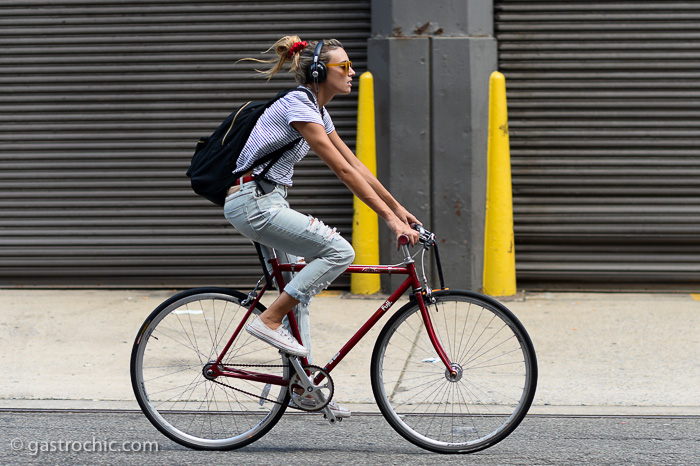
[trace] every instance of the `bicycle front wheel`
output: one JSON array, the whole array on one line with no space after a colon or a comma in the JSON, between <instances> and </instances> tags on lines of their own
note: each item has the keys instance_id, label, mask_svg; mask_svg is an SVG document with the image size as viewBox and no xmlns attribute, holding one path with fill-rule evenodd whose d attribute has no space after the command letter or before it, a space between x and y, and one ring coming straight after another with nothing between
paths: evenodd
<instances>
[{"instance_id":1,"label":"bicycle front wheel","mask_svg":"<svg viewBox=\"0 0 700 466\"><path fill-rule=\"evenodd\" d=\"M470 453L492 446L510 434L525 417L535 394L537 378L536 356L531 340L521 323L506 307L491 298L465 291L434 292L435 303L426 303L436 336L450 360L457 375L453 376L438 356L430 340L418 304L413 300L395 314L380 333L372 355L371 378L375 398L382 413L393 428L406 439L423 448L440 453Z\"/></svg>"},{"instance_id":2,"label":"bicycle front wheel","mask_svg":"<svg viewBox=\"0 0 700 466\"><path fill-rule=\"evenodd\" d=\"M181 444L195 449L226 450L242 447L260 438L276 424L284 412L289 400L288 387L232 377L207 377L207 365L215 361L237 328L243 324L248 308L240 304L247 296L237 291L218 288L202 288L183 292L162 303L146 320L138 334L132 350L131 365L131 378L135 395L144 413L154 426L169 438ZM286 357L265 343L249 334L242 328L221 363L225 366L289 379L289 370ZM259 304L248 320L266 309Z\"/></svg>"}]
</instances>

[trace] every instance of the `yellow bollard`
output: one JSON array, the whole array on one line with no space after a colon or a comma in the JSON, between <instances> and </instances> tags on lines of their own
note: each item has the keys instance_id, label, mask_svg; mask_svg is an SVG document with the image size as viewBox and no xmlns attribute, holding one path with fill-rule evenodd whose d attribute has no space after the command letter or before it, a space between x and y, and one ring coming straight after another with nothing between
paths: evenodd
<instances>
[{"instance_id":1,"label":"yellow bollard","mask_svg":"<svg viewBox=\"0 0 700 466\"><path fill-rule=\"evenodd\" d=\"M511 296L516 294L516 284L512 192L505 78L501 73L496 71L491 74L490 83L487 190L483 282L483 293L493 296Z\"/></svg>"},{"instance_id":2,"label":"yellow bollard","mask_svg":"<svg viewBox=\"0 0 700 466\"><path fill-rule=\"evenodd\" d=\"M376 156L373 75L369 72L365 72L360 76L356 152L358 158L376 177ZM379 261L379 244L378 215L358 198L354 196L353 236L352 243L356 255L355 264L368 265L377 265ZM351 279L351 292L355 294L373 294L380 291L380 276L376 274L352 274Z\"/></svg>"}]
</instances>

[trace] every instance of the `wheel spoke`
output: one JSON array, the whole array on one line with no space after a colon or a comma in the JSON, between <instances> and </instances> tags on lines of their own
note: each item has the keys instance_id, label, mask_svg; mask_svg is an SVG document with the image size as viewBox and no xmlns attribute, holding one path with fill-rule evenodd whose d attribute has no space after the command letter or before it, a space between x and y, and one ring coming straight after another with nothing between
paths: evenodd
<instances>
[{"instance_id":1,"label":"wheel spoke","mask_svg":"<svg viewBox=\"0 0 700 466\"><path fill-rule=\"evenodd\" d=\"M287 387L273 386L265 398L277 401L260 403L260 397L265 389L265 383L228 376L210 381L205 373L206 365L215 361L247 313L247 309L239 304L246 296L218 288L185 292L167 301L150 316L140 335L149 335L149 338L137 338L132 354L132 385L144 413L159 430L172 439L189 447L208 449L228 449L241 447L259 438L277 422L285 410L288 398ZM241 330L221 363L228 368L246 368L255 367L254 371L289 379L285 357L265 343ZM254 312L259 313L265 309L261 307Z\"/></svg>"},{"instance_id":2,"label":"wheel spoke","mask_svg":"<svg viewBox=\"0 0 700 466\"><path fill-rule=\"evenodd\" d=\"M452 376L436 353L424 326L422 316L417 304L405 308L392 318L381 333L374 350L372 365L372 385L381 411L393 427L406 438L421 447L440 452L470 452L485 448L505 438L521 421L529 409L536 386L537 370L534 350L525 330L516 318L503 306L473 293L450 291L436 294L437 301L428 307L436 337L452 362L456 377Z\"/></svg>"}]
</instances>

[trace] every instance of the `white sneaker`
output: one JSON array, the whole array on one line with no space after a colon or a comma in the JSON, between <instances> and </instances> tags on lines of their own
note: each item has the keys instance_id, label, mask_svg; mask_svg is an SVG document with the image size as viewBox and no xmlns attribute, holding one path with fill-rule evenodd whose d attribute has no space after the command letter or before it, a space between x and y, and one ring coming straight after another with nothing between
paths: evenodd
<instances>
[{"instance_id":1,"label":"white sneaker","mask_svg":"<svg viewBox=\"0 0 700 466\"><path fill-rule=\"evenodd\" d=\"M257 315L253 321L246 325L246 329L249 333L288 354L303 357L308 356L308 350L295 339L287 330L284 325L280 325L276 330L267 327Z\"/></svg>"},{"instance_id":2,"label":"white sneaker","mask_svg":"<svg viewBox=\"0 0 700 466\"><path fill-rule=\"evenodd\" d=\"M349 418L351 415L351 411L348 409L338 405L335 401L331 400L328 405L331 411L336 418ZM306 396L298 400L302 408L313 409L316 405L316 401L311 397Z\"/></svg>"},{"instance_id":3,"label":"white sneaker","mask_svg":"<svg viewBox=\"0 0 700 466\"><path fill-rule=\"evenodd\" d=\"M351 411L348 409L337 404L335 401L331 400L328 406L329 406L332 412L336 418L347 418L351 417Z\"/></svg>"}]
</instances>

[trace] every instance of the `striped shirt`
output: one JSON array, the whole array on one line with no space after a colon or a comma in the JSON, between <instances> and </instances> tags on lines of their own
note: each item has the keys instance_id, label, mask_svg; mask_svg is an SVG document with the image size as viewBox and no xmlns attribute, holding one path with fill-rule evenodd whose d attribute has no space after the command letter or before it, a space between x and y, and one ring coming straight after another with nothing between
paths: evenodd
<instances>
[{"instance_id":1,"label":"striped shirt","mask_svg":"<svg viewBox=\"0 0 700 466\"><path fill-rule=\"evenodd\" d=\"M294 122L311 122L323 125L328 135L336 130L330 116L324 106L323 119L314 98L312 102L308 92L300 91L288 93L273 104L264 112L256 124L237 161L236 172L241 173L247 172L255 160L272 152L299 138L301 134L290 125ZM302 138L298 143L284 153L266 174L265 178L278 184L292 186L292 177L294 169L294 164L301 160L308 152L311 146ZM267 164L263 164L255 168L253 174L259 174L264 170Z\"/></svg>"}]
</instances>

